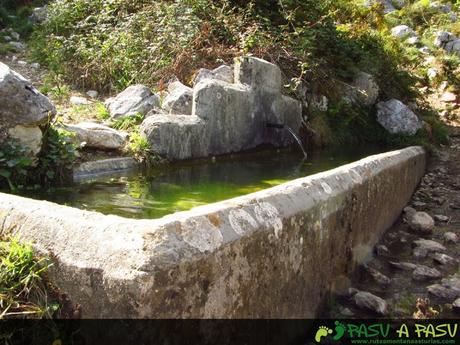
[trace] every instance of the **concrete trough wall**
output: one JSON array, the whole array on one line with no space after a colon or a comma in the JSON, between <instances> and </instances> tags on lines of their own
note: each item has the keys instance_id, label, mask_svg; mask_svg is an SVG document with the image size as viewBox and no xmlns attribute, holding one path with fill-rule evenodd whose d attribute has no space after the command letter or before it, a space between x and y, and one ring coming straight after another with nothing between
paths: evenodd
<instances>
[{"instance_id":1,"label":"concrete trough wall","mask_svg":"<svg viewBox=\"0 0 460 345\"><path fill-rule=\"evenodd\" d=\"M297 180L253 194L175 214L156 220L131 220L0 193L0 221L2 234L13 234L34 242L37 249L53 258L52 278L77 303L82 305L83 317L110 318L122 317L133 318L254 318L303 318L314 317L331 291L365 258L384 231L392 225L409 199L425 171L426 157L423 148L414 147L370 157L333 170Z\"/></svg>"}]
</instances>

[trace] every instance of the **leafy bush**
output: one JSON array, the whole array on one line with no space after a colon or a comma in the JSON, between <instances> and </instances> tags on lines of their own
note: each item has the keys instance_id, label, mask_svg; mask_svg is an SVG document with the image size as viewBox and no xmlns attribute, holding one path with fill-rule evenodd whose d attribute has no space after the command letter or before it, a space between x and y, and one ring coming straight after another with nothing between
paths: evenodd
<instances>
[{"instance_id":1,"label":"leafy bush","mask_svg":"<svg viewBox=\"0 0 460 345\"><path fill-rule=\"evenodd\" d=\"M41 26L31 42L34 46L36 57L75 84L105 91L120 90L133 83L144 83L153 86L161 80L166 80L175 75L183 80L190 81L194 72L201 67L213 67L223 62L231 62L233 57L246 53L254 54L280 64L288 77L299 76L301 63L310 66L309 74L321 78L332 76L347 78L358 68L389 74L395 70L400 59L394 59L398 52L387 48L375 29L382 25L382 15L355 5L353 1L338 1L326 0L240 1L220 0L152 1L61 0L51 3L49 21ZM349 29L342 31L336 28L336 22Z\"/></svg>"},{"instance_id":2,"label":"leafy bush","mask_svg":"<svg viewBox=\"0 0 460 345\"><path fill-rule=\"evenodd\" d=\"M396 14L384 15L382 5L365 8L360 0L253 0L249 1L237 0L128 1L124 0L58 0L50 4L50 17L35 33L31 42L35 58L74 85L110 93L121 90L136 82L159 88L174 75L189 84L200 67L212 68L224 63L232 63L234 57L251 54L278 64L283 70L292 92L301 83L328 97L337 107L341 106L333 91L337 80L349 82L358 70L373 74L380 86L382 99L397 98L405 102L414 100L418 95L414 86L421 80L415 76L420 68L420 54L417 49L406 47L390 34L390 26L405 22L425 28L429 25L447 25L447 15L435 15L425 1L411 1L408 7ZM358 109L350 115L353 127L376 129L375 117ZM366 131L357 129L349 139L368 140ZM127 128L133 124L119 122L114 127ZM335 124L337 117L321 123Z\"/></svg>"},{"instance_id":3,"label":"leafy bush","mask_svg":"<svg viewBox=\"0 0 460 345\"><path fill-rule=\"evenodd\" d=\"M28 150L16 140L12 139L5 142L0 145L0 176L11 190L15 190L17 186L25 184L34 162L29 156ZM2 185L2 179L0 179L0 188Z\"/></svg>"},{"instance_id":4,"label":"leafy bush","mask_svg":"<svg viewBox=\"0 0 460 345\"><path fill-rule=\"evenodd\" d=\"M73 143L72 138L73 134L60 128L50 126L45 133L43 147L41 154L39 157L39 164L38 168L42 183L48 184L53 183L57 183L62 184L66 182L70 179L70 174L76 159L77 146Z\"/></svg>"},{"instance_id":5,"label":"leafy bush","mask_svg":"<svg viewBox=\"0 0 460 345\"><path fill-rule=\"evenodd\" d=\"M42 150L37 159L31 159L29 150L15 139L8 139L0 145L0 187L6 187L12 190L23 188L27 185L37 185L62 184L68 181L72 167L76 159L76 154L77 146L71 141L72 133L53 126L49 126L44 134Z\"/></svg>"}]
</instances>

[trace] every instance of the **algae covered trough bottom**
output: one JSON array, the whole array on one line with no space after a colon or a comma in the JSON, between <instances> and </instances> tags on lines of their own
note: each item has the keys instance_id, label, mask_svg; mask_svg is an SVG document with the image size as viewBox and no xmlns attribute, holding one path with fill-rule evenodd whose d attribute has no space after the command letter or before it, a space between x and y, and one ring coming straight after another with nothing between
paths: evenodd
<instances>
[{"instance_id":1,"label":"algae covered trough bottom","mask_svg":"<svg viewBox=\"0 0 460 345\"><path fill-rule=\"evenodd\" d=\"M371 253L371 249L384 231L390 227L410 198L425 171L426 157L423 148L411 147L405 149L371 156L350 164L307 177L309 169L297 155L295 160L284 153L259 160L255 158L233 164L241 169L240 181L231 181L232 174L225 162L205 163L199 166L179 168L164 175L166 192L171 187L170 198L164 197L165 208L174 211L181 209L166 200L190 200L193 189L174 191L174 185L188 189L173 179L199 181L194 175L210 174L196 191L211 190L206 197L197 196L192 203L206 203L240 194L259 189L263 190L235 198L201 206L155 219L134 219L84 210L4 193L0 193L0 220L2 234L12 234L33 242L37 250L52 257L55 262L51 272L53 280L77 303L81 304L84 318L162 318L191 317L223 318L262 317L268 318L315 317L330 293L344 287L349 273ZM151 180L127 177L121 184L122 191L115 191L112 196L125 193L131 198L153 195L158 189L145 187L163 179L160 175ZM107 199L99 210L133 216L132 207L120 207L118 199L112 200L110 192L103 191L88 208L97 209L103 194ZM150 203L134 217L160 217ZM268 189L262 188L297 177L301 177ZM80 190L79 185L73 194L83 199ZM226 185L222 194L214 185ZM140 185L130 190L130 181ZM73 203L61 194L62 202ZM212 163L219 167L213 173Z\"/></svg>"},{"instance_id":2,"label":"algae covered trough bottom","mask_svg":"<svg viewBox=\"0 0 460 345\"><path fill-rule=\"evenodd\" d=\"M98 177L94 176L68 187L30 191L23 191L23 196L46 200L78 208L131 218L155 219L180 211L185 211L195 207L236 197L265 189L302 177L337 167L375 153L381 152L382 148L376 147L364 147L329 150L313 153L307 161L297 150L272 150L206 159L200 161L184 162L152 168L146 171L141 169Z\"/></svg>"}]
</instances>

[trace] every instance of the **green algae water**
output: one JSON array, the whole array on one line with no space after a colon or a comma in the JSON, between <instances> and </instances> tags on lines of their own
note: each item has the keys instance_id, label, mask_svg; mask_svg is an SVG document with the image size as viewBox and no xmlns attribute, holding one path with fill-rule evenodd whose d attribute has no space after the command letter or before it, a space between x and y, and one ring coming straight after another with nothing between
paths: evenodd
<instances>
[{"instance_id":1,"label":"green algae water","mask_svg":"<svg viewBox=\"0 0 460 345\"><path fill-rule=\"evenodd\" d=\"M54 202L78 208L131 218L159 218L168 214L188 210L194 207L228 199L269 188L295 179L331 169L383 151L383 149L374 147L351 147L345 149L315 152L305 161L302 154L292 150L266 151L234 155L210 160L203 160L158 167L148 170L97 179L76 184L66 188L24 192L25 196Z\"/></svg>"}]
</instances>

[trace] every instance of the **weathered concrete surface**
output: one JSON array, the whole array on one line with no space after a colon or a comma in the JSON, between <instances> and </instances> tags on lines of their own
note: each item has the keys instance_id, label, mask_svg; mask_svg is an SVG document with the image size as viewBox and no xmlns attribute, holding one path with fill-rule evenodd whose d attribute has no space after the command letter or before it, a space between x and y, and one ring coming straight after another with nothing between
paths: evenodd
<instances>
[{"instance_id":1,"label":"weathered concrete surface","mask_svg":"<svg viewBox=\"0 0 460 345\"><path fill-rule=\"evenodd\" d=\"M0 221L2 234L14 234L27 241L34 241L37 249L44 253L51 253L55 261L52 273L55 282L83 307L83 317L182 318L236 318L252 317L277 318L313 317L340 280L368 255L381 234L394 222L409 199L425 170L425 154L422 148L414 147L370 157L333 170L297 180L253 194L175 214L156 220L131 220L110 216L0 193Z\"/></svg>"},{"instance_id":2,"label":"weathered concrete surface","mask_svg":"<svg viewBox=\"0 0 460 345\"><path fill-rule=\"evenodd\" d=\"M235 84L214 78L204 78L193 88L193 104L190 117L171 114L168 98L165 107L169 112L168 116L161 114L153 114L145 119L141 126L141 133L150 143L151 151L170 160L178 160L203 157L249 150L263 144L271 144L277 147L283 147L294 143L293 137L285 130L279 130L266 127L267 123L278 124L289 126L297 134L301 128L302 116L301 102L282 94L282 73L279 67L266 61L252 57L243 57L236 60L235 69ZM188 110L181 112L188 115ZM187 143L191 143L195 146L190 147Z\"/></svg>"}]
</instances>

